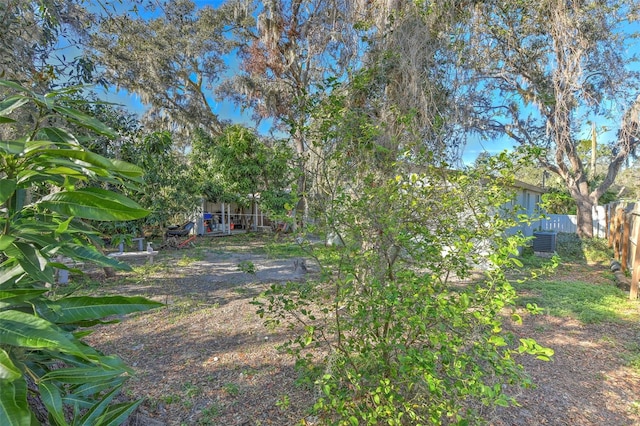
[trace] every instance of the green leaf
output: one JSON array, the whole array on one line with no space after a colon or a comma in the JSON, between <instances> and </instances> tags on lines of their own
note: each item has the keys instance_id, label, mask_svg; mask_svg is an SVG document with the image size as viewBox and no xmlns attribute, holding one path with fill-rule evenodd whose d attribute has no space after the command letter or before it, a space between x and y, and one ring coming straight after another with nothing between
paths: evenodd
<instances>
[{"instance_id":1,"label":"green leaf","mask_svg":"<svg viewBox=\"0 0 640 426\"><path fill-rule=\"evenodd\" d=\"M0 348L0 381L4 380L5 381L11 382L21 377L22 377L22 373L15 365L9 355L4 349Z\"/></svg>"},{"instance_id":2,"label":"green leaf","mask_svg":"<svg viewBox=\"0 0 640 426\"><path fill-rule=\"evenodd\" d=\"M23 96L19 95L15 95L7 98L4 101L0 102L0 116L5 116L10 114L16 109L25 104L29 102L29 99Z\"/></svg>"},{"instance_id":3,"label":"green leaf","mask_svg":"<svg viewBox=\"0 0 640 426\"><path fill-rule=\"evenodd\" d=\"M125 382L130 376L122 375L114 378L106 382L89 382L82 385L75 389L74 394L72 397L80 399L81 398L88 398L92 396L112 389L117 386L119 386ZM124 372L126 371L122 370Z\"/></svg>"},{"instance_id":4,"label":"green leaf","mask_svg":"<svg viewBox=\"0 0 640 426\"><path fill-rule=\"evenodd\" d=\"M143 176L144 172L141 168L133 164L121 160L113 159L111 161L113 165L113 171L129 178L135 178Z\"/></svg>"},{"instance_id":5,"label":"green leaf","mask_svg":"<svg viewBox=\"0 0 640 426\"><path fill-rule=\"evenodd\" d=\"M44 317L55 323L72 323L89 320L99 319L113 315L121 315L153 309L163 306L162 303L156 302L140 297L107 296L103 297L88 297L82 296L64 298L54 301L47 300L42 303L37 304L39 313Z\"/></svg>"},{"instance_id":6,"label":"green leaf","mask_svg":"<svg viewBox=\"0 0 640 426\"><path fill-rule=\"evenodd\" d=\"M9 268L7 267L0 268L0 289L6 284L10 284L12 282L11 280L17 277L25 272L21 265L17 264Z\"/></svg>"},{"instance_id":7,"label":"green leaf","mask_svg":"<svg viewBox=\"0 0 640 426\"><path fill-rule=\"evenodd\" d=\"M94 352L87 347L78 346L71 335L48 321L23 312L12 310L0 311L0 344L36 349L43 349L47 348L59 350L65 352L85 358Z\"/></svg>"},{"instance_id":8,"label":"green leaf","mask_svg":"<svg viewBox=\"0 0 640 426\"><path fill-rule=\"evenodd\" d=\"M27 387L24 380L19 380L9 381L0 379L0 416L3 426L23 426L31 424L31 415L27 401Z\"/></svg>"},{"instance_id":9,"label":"green leaf","mask_svg":"<svg viewBox=\"0 0 640 426\"><path fill-rule=\"evenodd\" d=\"M0 288L0 309L1 309L17 304L23 303L30 300L35 298L47 292L49 290L45 288L9 288L11 289L1 290Z\"/></svg>"},{"instance_id":10,"label":"green leaf","mask_svg":"<svg viewBox=\"0 0 640 426\"><path fill-rule=\"evenodd\" d=\"M92 130L99 134L112 138L117 136L115 132L99 120L93 117L71 108L56 105L52 109L64 116L70 121Z\"/></svg>"},{"instance_id":11,"label":"green leaf","mask_svg":"<svg viewBox=\"0 0 640 426\"><path fill-rule=\"evenodd\" d=\"M63 129L54 127L41 128L39 138L45 139L45 138L53 142L62 143L66 143L72 145L80 146L79 142L75 136L69 132Z\"/></svg>"},{"instance_id":12,"label":"green leaf","mask_svg":"<svg viewBox=\"0 0 640 426\"><path fill-rule=\"evenodd\" d=\"M7 235L0 235L0 251L4 251L7 248L15 241L15 237L14 237Z\"/></svg>"},{"instance_id":13,"label":"green leaf","mask_svg":"<svg viewBox=\"0 0 640 426\"><path fill-rule=\"evenodd\" d=\"M66 220L62 221L61 220L55 232L57 234L61 234L67 232L70 223L73 219L73 217L71 217Z\"/></svg>"},{"instance_id":14,"label":"green leaf","mask_svg":"<svg viewBox=\"0 0 640 426\"><path fill-rule=\"evenodd\" d=\"M0 116L0 124L3 124L16 123L17 121L13 119L6 117Z\"/></svg>"},{"instance_id":15,"label":"green leaf","mask_svg":"<svg viewBox=\"0 0 640 426\"><path fill-rule=\"evenodd\" d=\"M120 388L116 388L105 395L99 403L92 406L83 417L81 417L77 423L78 426L93 426L99 424L99 418L103 416L107 411L109 404L114 397L118 394Z\"/></svg>"},{"instance_id":16,"label":"green leaf","mask_svg":"<svg viewBox=\"0 0 640 426\"><path fill-rule=\"evenodd\" d=\"M95 247L89 247L76 244L67 244L60 249L59 253L77 260L86 260L103 267L112 267L120 270L131 271L131 266L125 263L119 261L111 257L106 256L98 251Z\"/></svg>"},{"instance_id":17,"label":"green leaf","mask_svg":"<svg viewBox=\"0 0 640 426\"><path fill-rule=\"evenodd\" d=\"M0 141L0 151L12 155L17 155L23 152L25 148L25 141Z\"/></svg>"},{"instance_id":18,"label":"green leaf","mask_svg":"<svg viewBox=\"0 0 640 426\"><path fill-rule=\"evenodd\" d=\"M99 420L100 426L117 426L122 424L133 412L142 402L142 400L127 403L123 403L110 406Z\"/></svg>"},{"instance_id":19,"label":"green leaf","mask_svg":"<svg viewBox=\"0 0 640 426\"><path fill-rule=\"evenodd\" d=\"M2 86L25 93L31 96L35 96L35 92L32 91L27 88L26 88L19 84L9 80L0 79L0 86Z\"/></svg>"},{"instance_id":20,"label":"green leaf","mask_svg":"<svg viewBox=\"0 0 640 426\"><path fill-rule=\"evenodd\" d=\"M53 272L50 268L46 268L47 260L36 248L29 244L21 242L15 242L4 252L9 256L15 257L26 273L36 280L37 280L47 283L53 283Z\"/></svg>"},{"instance_id":21,"label":"green leaf","mask_svg":"<svg viewBox=\"0 0 640 426\"><path fill-rule=\"evenodd\" d=\"M124 370L114 369L106 369L101 366L96 367L76 368L63 368L51 371L44 375L41 379L43 381L55 381L68 384L80 384L92 382L106 382L123 374Z\"/></svg>"},{"instance_id":22,"label":"green leaf","mask_svg":"<svg viewBox=\"0 0 640 426\"><path fill-rule=\"evenodd\" d=\"M48 411L49 415L53 417L59 426L66 425L68 424L64 416L62 397L59 388L53 384L41 380L38 385L41 399Z\"/></svg>"},{"instance_id":23,"label":"green leaf","mask_svg":"<svg viewBox=\"0 0 640 426\"><path fill-rule=\"evenodd\" d=\"M41 200L38 204L54 212L68 216L74 216L79 218L103 221L123 221L143 218L150 213L133 201L120 194L105 190L96 188L86 188L74 191L63 191L48 195Z\"/></svg>"},{"instance_id":24,"label":"green leaf","mask_svg":"<svg viewBox=\"0 0 640 426\"><path fill-rule=\"evenodd\" d=\"M2 179L0 182L0 205L4 203L12 196L16 189L17 183L15 179Z\"/></svg>"},{"instance_id":25,"label":"green leaf","mask_svg":"<svg viewBox=\"0 0 640 426\"><path fill-rule=\"evenodd\" d=\"M56 157L72 158L83 161L87 163L95 165L108 170L113 168L112 162L108 159L102 156L85 150L63 149L47 149L39 152L38 155L50 155Z\"/></svg>"}]
</instances>

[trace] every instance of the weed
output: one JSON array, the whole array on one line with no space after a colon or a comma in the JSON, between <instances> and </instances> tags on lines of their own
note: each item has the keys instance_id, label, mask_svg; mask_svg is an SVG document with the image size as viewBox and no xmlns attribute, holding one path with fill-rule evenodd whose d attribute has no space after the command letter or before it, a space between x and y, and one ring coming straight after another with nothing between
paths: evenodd
<instances>
[{"instance_id":1,"label":"weed","mask_svg":"<svg viewBox=\"0 0 640 426\"><path fill-rule=\"evenodd\" d=\"M229 396L234 397L240 394L240 389L237 384L233 383L227 383L223 385L223 389Z\"/></svg>"},{"instance_id":2,"label":"weed","mask_svg":"<svg viewBox=\"0 0 640 426\"><path fill-rule=\"evenodd\" d=\"M276 406L281 410L284 411L288 409L290 405L290 400L289 396L285 394L286 395L282 395L276 402Z\"/></svg>"},{"instance_id":3,"label":"weed","mask_svg":"<svg viewBox=\"0 0 640 426\"><path fill-rule=\"evenodd\" d=\"M206 426L215 424L215 420L221 413L221 408L218 404L214 403L201 411L200 416L196 424L200 426Z\"/></svg>"},{"instance_id":4,"label":"weed","mask_svg":"<svg viewBox=\"0 0 640 426\"><path fill-rule=\"evenodd\" d=\"M272 258L277 258L281 259L284 258L303 257L307 255L307 254L300 245L294 242L288 242L274 242L270 244L266 245L265 250L267 255Z\"/></svg>"},{"instance_id":5,"label":"weed","mask_svg":"<svg viewBox=\"0 0 640 426\"><path fill-rule=\"evenodd\" d=\"M164 395L159 398L164 404L173 404L180 401L181 400L181 396L176 394L170 394L168 395Z\"/></svg>"},{"instance_id":6,"label":"weed","mask_svg":"<svg viewBox=\"0 0 640 426\"><path fill-rule=\"evenodd\" d=\"M236 293L240 295L244 295L248 293L250 291L246 288L240 287L236 287L232 290Z\"/></svg>"},{"instance_id":7,"label":"weed","mask_svg":"<svg viewBox=\"0 0 640 426\"><path fill-rule=\"evenodd\" d=\"M238 266L238 270L242 271L242 272L254 275L256 274L256 267L254 263L250 261L244 260L246 261L242 261L236 266Z\"/></svg>"},{"instance_id":8,"label":"weed","mask_svg":"<svg viewBox=\"0 0 640 426\"><path fill-rule=\"evenodd\" d=\"M188 398L192 398L199 395L201 393L201 389L197 386L189 382L188 382L183 385L183 392L185 397Z\"/></svg>"}]
</instances>

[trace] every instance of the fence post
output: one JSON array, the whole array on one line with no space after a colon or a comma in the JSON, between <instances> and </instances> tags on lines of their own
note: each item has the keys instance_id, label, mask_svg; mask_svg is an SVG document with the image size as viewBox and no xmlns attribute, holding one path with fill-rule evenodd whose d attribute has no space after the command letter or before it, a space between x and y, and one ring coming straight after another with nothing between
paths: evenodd
<instances>
[{"instance_id":1,"label":"fence post","mask_svg":"<svg viewBox=\"0 0 640 426\"><path fill-rule=\"evenodd\" d=\"M623 226L622 247L621 260L622 270L627 271L629 267L629 262L628 264L629 256L630 240L631 214L625 213L623 217L624 219Z\"/></svg>"},{"instance_id":2,"label":"fence post","mask_svg":"<svg viewBox=\"0 0 640 426\"><path fill-rule=\"evenodd\" d=\"M615 205L610 203L608 210L607 222L608 228L608 248L612 248L614 244L615 224Z\"/></svg>"},{"instance_id":3,"label":"fence post","mask_svg":"<svg viewBox=\"0 0 640 426\"><path fill-rule=\"evenodd\" d=\"M634 219L631 225L633 225L635 246L635 250L632 263L631 262L632 272L632 277L630 289L630 300L635 300L638 298L638 294L640 278L640 248L638 247L640 244L640 224L634 224L633 222L640 220L640 215L635 215L635 218L633 212L637 211L638 204L635 204L631 210L630 217Z\"/></svg>"}]
</instances>

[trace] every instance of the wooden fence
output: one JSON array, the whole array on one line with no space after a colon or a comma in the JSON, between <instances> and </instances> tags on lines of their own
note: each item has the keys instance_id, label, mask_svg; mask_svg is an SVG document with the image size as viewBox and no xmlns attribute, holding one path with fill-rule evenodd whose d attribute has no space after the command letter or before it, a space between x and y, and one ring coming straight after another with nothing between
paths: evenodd
<instances>
[{"instance_id":1,"label":"wooden fence","mask_svg":"<svg viewBox=\"0 0 640 426\"><path fill-rule=\"evenodd\" d=\"M630 293L630 299L637 299L640 276L640 251L637 246L640 239L640 203L636 203L617 202L606 205L606 216L608 245L613 248L614 254L614 258L620 262L623 271L631 271L632 279Z\"/></svg>"}]
</instances>

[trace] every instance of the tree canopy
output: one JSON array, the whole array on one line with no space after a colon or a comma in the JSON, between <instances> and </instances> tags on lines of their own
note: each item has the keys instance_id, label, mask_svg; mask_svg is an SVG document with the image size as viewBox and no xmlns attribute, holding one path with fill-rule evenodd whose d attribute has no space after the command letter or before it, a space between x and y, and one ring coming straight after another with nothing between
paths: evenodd
<instances>
[{"instance_id":1,"label":"tree canopy","mask_svg":"<svg viewBox=\"0 0 640 426\"><path fill-rule=\"evenodd\" d=\"M592 237L591 208L614 182L620 168L629 156L634 154L640 142L640 104L638 98L639 74L630 67L636 58L628 52L636 35L625 25L637 18L638 2L621 0L572 2L547 0L537 2L488 1L474 8L468 37L464 47L469 59L468 63L484 83L475 110L478 129L508 136L522 146L533 148L531 152L541 166L560 176L577 205L579 234ZM619 129L611 145L610 156L601 180L590 185L586 164L580 156L580 142L594 120L613 121Z\"/></svg>"}]
</instances>

